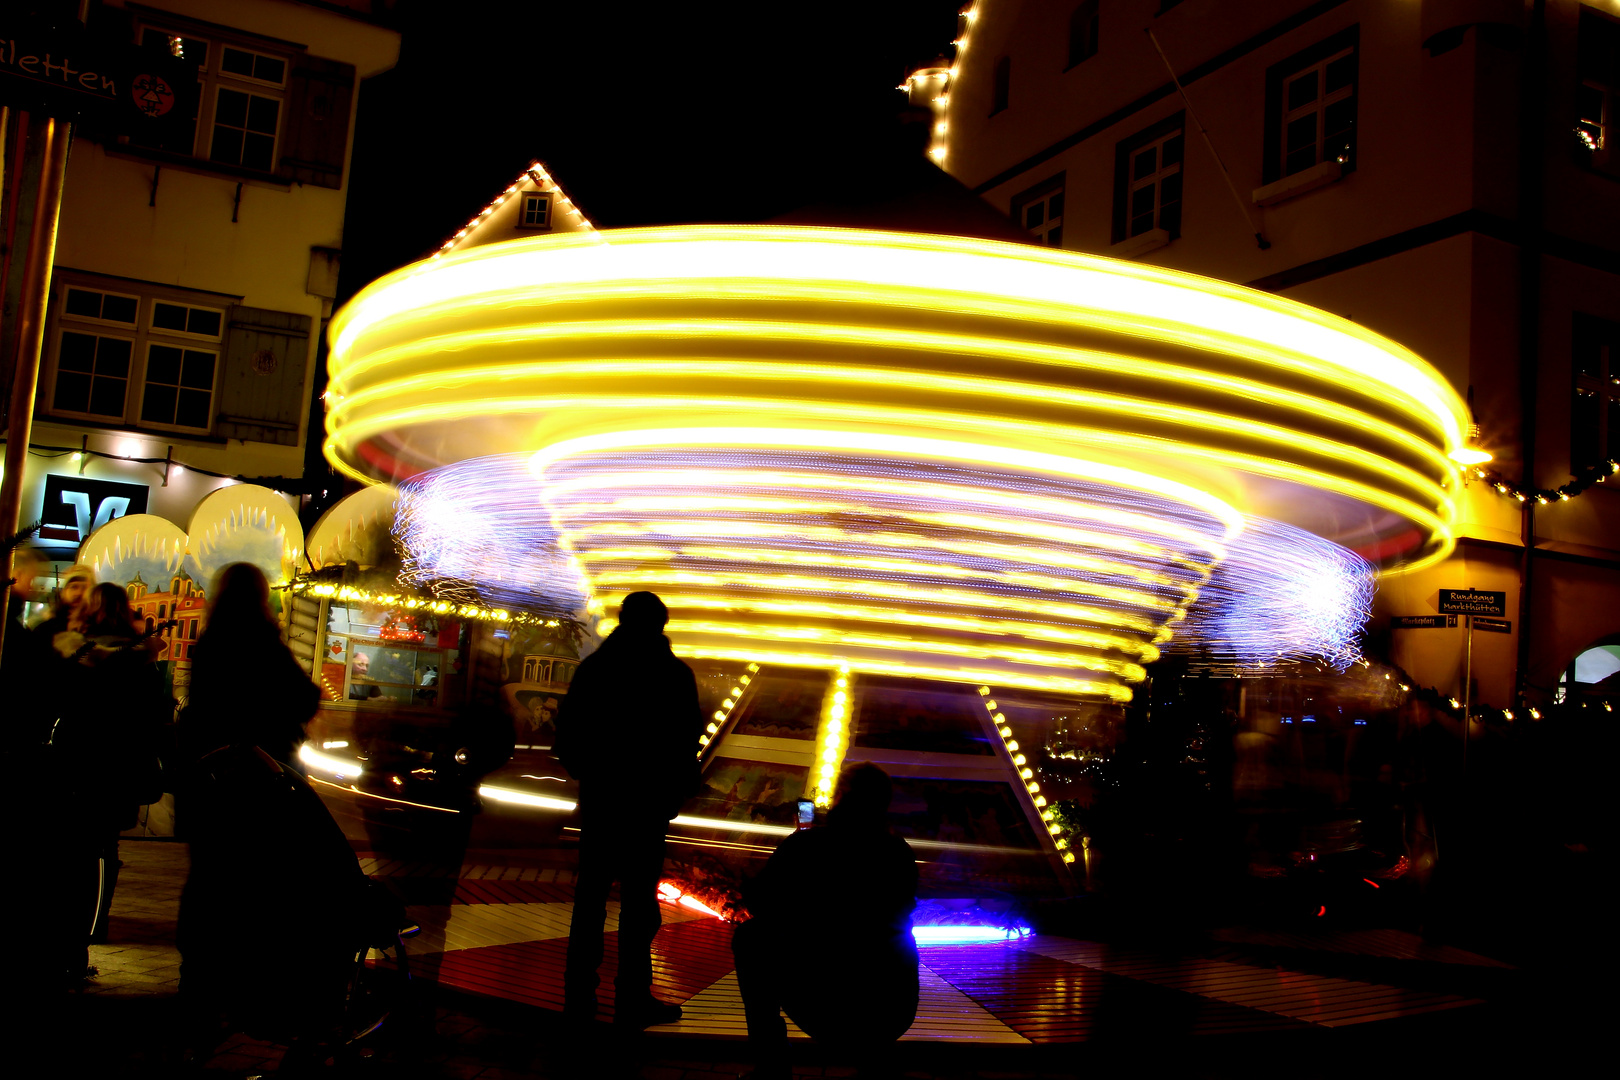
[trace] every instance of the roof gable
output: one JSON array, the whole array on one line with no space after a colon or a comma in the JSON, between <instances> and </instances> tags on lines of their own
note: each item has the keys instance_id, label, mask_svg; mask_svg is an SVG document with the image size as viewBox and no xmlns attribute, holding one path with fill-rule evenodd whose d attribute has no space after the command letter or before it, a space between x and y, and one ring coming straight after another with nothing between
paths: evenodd
<instances>
[{"instance_id":1,"label":"roof gable","mask_svg":"<svg viewBox=\"0 0 1620 1080\"><path fill-rule=\"evenodd\" d=\"M453 251L511 239L519 236L579 232L596 232L595 228L552 177L542 164L536 159L515 180L435 252L432 259ZM544 196L543 220L537 220L540 211L527 196Z\"/></svg>"}]
</instances>

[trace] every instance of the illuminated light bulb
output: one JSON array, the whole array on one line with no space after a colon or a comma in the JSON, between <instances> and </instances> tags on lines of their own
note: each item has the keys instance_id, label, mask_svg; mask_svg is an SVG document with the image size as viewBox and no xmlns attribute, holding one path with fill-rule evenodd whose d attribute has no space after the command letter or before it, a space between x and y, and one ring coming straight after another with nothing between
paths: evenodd
<instances>
[{"instance_id":1,"label":"illuminated light bulb","mask_svg":"<svg viewBox=\"0 0 1620 1080\"><path fill-rule=\"evenodd\" d=\"M847 693L842 690L837 690L833 696L833 702L837 705L843 704L847 699Z\"/></svg>"},{"instance_id":2,"label":"illuminated light bulb","mask_svg":"<svg viewBox=\"0 0 1620 1080\"><path fill-rule=\"evenodd\" d=\"M1063 853L1062 857L1064 862L1070 864L1075 863L1075 854L1071 851Z\"/></svg>"},{"instance_id":3,"label":"illuminated light bulb","mask_svg":"<svg viewBox=\"0 0 1620 1080\"><path fill-rule=\"evenodd\" d=\"M1034 805L1038 808L1041 808L1047 806L1047 801L1044 796L1037 795L1034 801Z\"/></svg>"},{"instance_id":4,"label":"illuminated light bulb","mask_svg":"<svg viewBox=\"0 0 1620 1080\"><path fill-rule=\"evenodd\" d=\"M700 745L706 746L710 744L711 740L708 735L700 735Z\"/></svg>"},{"instance_id":5,"label":"illuminated light bulb","mask_svg":"<svg viewBox=\"0 0 1620 1080\"><path fill-rule=\"evenodd\" d=\"M829 747L823 753L822 757L823 761L829 764L836 762L838 755L836 747Z\"/></svg>"},{"instance_id":6,"label":"illuminated light bulb","mask_svg":"<svg viewBox=\"0 0 1620 1080\"><path fill-rule=\"evenodd\" d=\"M1055 846L1060 850L1066 850L1069 845L1066 839L1059 838L1055 842Z\"/></svg>"},{"instance_id":7,"label":"illuminated light bulb","mask_svg":"<svg viewBox=\"0 0 1620 1080\"><path fill-rule=\"evenodd\" d=\"M1034 774L1031 768L1024 768L1020 770L1021 779L1032 780Z\"/></svg>"},{"instance_id":8,"label":"illuminated light bulb","mask_svg":"<svg viewBox=\"0 0 1620 1080\"><path fill-rule=\"evenodd\" d=\"M1015 740L1006 742L1007 749L1011 752L1017 752L1020 748L1018 743Z\"/></svg>"},{"instance_id":9,"label":"illuminated light bulb","mask_svg":"<svg viewBox=\"0 0 1620 1080\"><path fill-rule=\"evenodd\" d=\"M722 708L726 710L733 708L735 703L733 699L727 698L722 703Z\"/></svg>"},{"instance_id":10,"label":"illuminated light bulb","mask_svg":"<svg viewBox=\"0 0 1620 1080\"><path fill-rule=\"evenodd\" d=\"M994 700L990 700L985 703L988 711L994 713L998 708L997 704Z\"/></svg>"},{"instance_id":11,"label":"illuminated light bulb","mask_svg":"<svg viewBox=\"0 0 1620 1080\"><path fill-rule=\"evenodd\" d=\"M733 687L730 693L731 698L740 698L743 692L742 688L739 686L737 687Z\"/></svg>"},{"instance_id":12,"label":"illuminated light bulb","mask_svg":"<svg viewBox=\"0 0 1620 1080\"><path fill-rule=\"evenodd\" d=\"M978 693L982 696L987 696L990 694L990 690L988 686L980 686L978 689Z\"/></svg>"},{"instance_id":13,"label":"illuminated light bulb","mask_svg":"<svg viewBox=\"0 0 1620 1080\"><path fill-rule=\"evenodd\" d=\"M1000 734L1004 739L1012 737L1012 730L1009 726L1005 726L1000 729Z\"/></svg>"},{"instance_id":14,"label":"illuminated light bulb","mask_svg":"<svg viewBox=\"0 0 1620 1080\"><path fill-rule=\"evenodd\" d=\"M1055 814L1051 811L1047 811L1042 814L1042 820L1050 822L1055 820Z\"/></svg>"},{"instance_id":15,"label":"illuminated light bulb","mask_svg":"<svg viewBox=\"0 0 1620 1080\"><path fill-rule=\"evenodd\" d=\"M1013 758L1014 765L1021 766L1026 765L1026 756L1022 754L1015 754Z\"/></svg>"},{"instance_id":16,"label":"illuminated light bulb","mask_svg":"<svg viewBox=\"0 0 1620 1080\"><path fill-rule=\"evenodd\" d=\"M1531 718L1537 720L1541 719L1541 714L1539 710L1531 707L1528 711Z\"/></svg>"},{"instance_id":17,"label":"illuminated light bulb","mask_svg":"<svg viewBox=\"0 0 1620 1080\"><path fill-rule=\"evenodd\" d=\"M717 709L713 714L713 719L718 722L723 722L726 718L726 712Z\"/></svg>"},{"instance_id":18,"label":"illuminated light bulb","mask_svg":"<svg viewBox=\"0 0 1620 1080\"><path fill-rule=\"evenodd\" d=\"M718 733L719 728L717 723L712 722L707 725L707 731L712 734Z\"/></svg>"},{"instance_id":19,"label":"illuminated light bulb","mask_svg":"<svg viewBox=\"0 0 1620 1080\"><path fill-rule=\"evenodd\" d=\"M998 724L1005 724L1006 720L1005 715L998 713L993 716L993 720Z\"/></svg>"},{"instance_id":20,"label":"illuminated light bulb","mask_svg":"<svg viewBox=\"0 0 1620 1080\"><path fill-rule=\"evenodd\" d=\"M739 681L742 685L746 686L750 684L751 680L750 676L744 676L740 677Z\"/></svg>"},{"instance_id":21,"label":"illuminated light bulb","mask_svg":"<svg viewBox=\"0 0 1620 1080\"><path fill-rule=\"evenodd\" d=\"M78 451L74 451L70 456L70 461L74 463L81 461L83 457L82 453Z\"/></svg>"},{"instance_id":22,"label":"illuminated light bulb","mask_svg":"<svg viewBox=\"0 0 1620 1080\"><path fill-rule=\"evenodd\" d=\"M1048 826L1049 835L1056 836L1062 831L1056 824Z\"/></svg>"},{"instance_id":23,"label":"illuminated light bulb","mask_svg":"<svg viewBox=\"0 0 1620 1080\"><path fill-rule=\"evenodd\" d=\"M1026 785L1026 790L1032 795L1038 794L1040 789L1038 783L1031 782Z\"/></svg>"}]
</instances>

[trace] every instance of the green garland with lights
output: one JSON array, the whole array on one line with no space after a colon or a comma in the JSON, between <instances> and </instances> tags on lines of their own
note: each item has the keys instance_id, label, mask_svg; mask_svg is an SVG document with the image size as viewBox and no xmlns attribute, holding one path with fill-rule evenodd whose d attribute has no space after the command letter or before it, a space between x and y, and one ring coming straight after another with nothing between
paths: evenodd
<instances>
[{"instance_id":1,"label":"green garland with lights","mask_svg":"<svg viewBox=\"0 0 1620 1080\"><path fill-rule=\"evenodd\" d=\"M1520 486L1506 479L1494 471L1475 467L1469 469L1474 477L1484 481L1500 494L1522 503L1534 500L1539 505L1569 500L1585 492L1594 485L1604 483L1610 476L1620 472L1620 462L1615 459L1608 459L1582 468L1571 481L1554 490Z\"/></svg>"}]
</instances>

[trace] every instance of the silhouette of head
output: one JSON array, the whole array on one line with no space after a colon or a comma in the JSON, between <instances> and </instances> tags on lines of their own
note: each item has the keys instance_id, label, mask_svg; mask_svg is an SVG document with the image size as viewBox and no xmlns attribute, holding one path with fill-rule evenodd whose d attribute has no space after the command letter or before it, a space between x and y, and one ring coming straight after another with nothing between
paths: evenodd
<instances>
[{"instance_id":1,"label":"silhouette of head","mask_svg":"<svg viewBox=\"0 0 1620 1080\"><path fill-rule=\"evenodd\" d=\"M271 610L269 586L263 573L251 563L238 562L223 567L214 578L210 592L206 631L229 635L270 631L279 632Z\"/></svg>"},{"instance_id":2,"label":"silhouette of head","mask_svg":"<svg viewBox=\"0 0 1620 1080\"><path fill-rule=\"evenodd\" d=\"M87 631L91 636L129 634L134 632L136 621L126 590L115 583L100 583L90 591L86 615Z\"/></svg>"},{"instance_id":3,"label":"silhouette of head","mask_svg":"<svg viewBox=\"0 0 1620 1080\"><path fill-rule=\"evenodd\" d=\"M639 633L657 633L662 631L668 620L668 609L657 595L649 591L639 591L627 595L621 603L619 614L619 625L628 631Z\"/></svg>"},{"instance_id":4,"label":"silhouette of head","mask_svg":"<svg viewBox=\"0 0 1620 1080\"><path fill-rule=\"evenodd\" d=\"M88 592L96 585L96 577L93 568L82 564L76 564L68 569L62 576L58 597L58 611L74 611L88 601Z\"/></svg>"},{"instance_id":5,"label":"silhouette of head","mask_svg":"<svg viewBox=\"0 0 1620 1080\"><path fill-rule=\"evenodd\" d=\"M893 792L892 782L886 771L874 764L865 761L845 769L840 777L834 810L839 818L847 822L868 825L881 825L885 821Z\"/></svg>"}]
</instances>

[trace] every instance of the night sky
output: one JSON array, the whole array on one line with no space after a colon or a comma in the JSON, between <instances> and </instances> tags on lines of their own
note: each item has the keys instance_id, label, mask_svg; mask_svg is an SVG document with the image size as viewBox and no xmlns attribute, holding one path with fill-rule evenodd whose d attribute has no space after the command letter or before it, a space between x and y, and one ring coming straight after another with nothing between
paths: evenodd
<instances>
[{"instance_id":1,"label":"night sky","mask_svg":"<svg viewBox=\"0 0 1620 1080\"><path fill-rule=\"evenodd\" d=\"M346 227L342 290L344 298L382 273L426 255L538 157L594 223L603 228L687 222L755 222L773 217L900 168L918 168L926 124L900 122L906 99L895 89L907 71L940 55L955 34L958 0L883 0L857 5L755 2L746 4L502 3L404 0L402 57L396 69L363 83Z\"/></svg>"}]
</instances>

